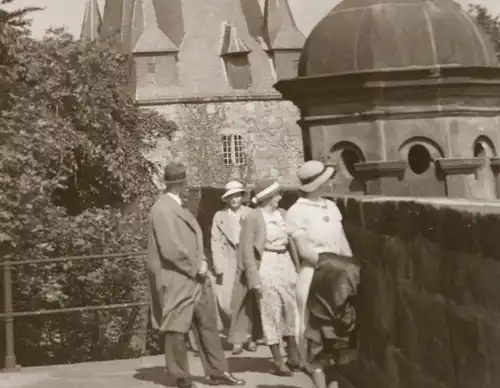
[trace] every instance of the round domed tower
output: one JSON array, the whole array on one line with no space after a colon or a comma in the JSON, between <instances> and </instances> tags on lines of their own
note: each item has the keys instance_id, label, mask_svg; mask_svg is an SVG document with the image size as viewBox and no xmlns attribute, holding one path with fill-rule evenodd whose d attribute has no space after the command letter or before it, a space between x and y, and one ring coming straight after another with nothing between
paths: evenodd
<instances>
[{"instance_id":1,"label":"round domed tower","mask_svg":"<svg viewBox=\"0 0 500 388\"><path fill-rule=\"evenodd\" d=\"M497 191L496 151L500 145L500 69L496 53L490 40L470 15L452 0L344 0L322 19L311 32L301 54L297 79L279 81L275 86L285 98L294 102L301 109L301 123L306 159L323 159L337 164L339 172L337 190L341 192L360 192L369 194L467 197L471 198L492 199L499 197ZM485 151L478 155L479 144Z\"/></svg>"},{"instance_id":2,"label":"round domed tower","mask_svg":"<svg viewBox=\"0 0 500 388\"><path fill-rule=\"evenodd\" d=\"M459 5L451 0L345 0L320 21L310 34L303 50L300 61L299 76L313 76L385 70L406 69L450 65L473 66L498 66L497 57L492 44L483 31Z\"/></svg>"}]
</instances>

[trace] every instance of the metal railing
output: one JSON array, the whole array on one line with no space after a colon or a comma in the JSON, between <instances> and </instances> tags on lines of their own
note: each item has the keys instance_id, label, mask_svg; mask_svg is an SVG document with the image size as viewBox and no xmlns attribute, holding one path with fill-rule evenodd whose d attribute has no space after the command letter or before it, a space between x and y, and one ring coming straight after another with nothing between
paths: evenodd
<instances>
[{"instance_id":1,"label":"metal railing","mask_svg":"<svg viewBox=\"0 0 500 388\"><path fill-rule=\"evenodd\" d=\"M17 317L36 316L52 314L119 309L125 309L149 305L149 301L139 301L108 305L102 305L62 308L49 309L30 311L14 311L13 307L12 278L12 271L13 267L26 265L59 263L66 262L104 259L111 260L117 260L131 258L139 258L145 256L146 252L132 252L130 253L124 253L80 256L64 257L49 259L44 259L20 261L8 261L0 263L0 267L3 267L4 293L4 312L0 314L0 320L3 319L5 326L5 371L10 371L18 369L15 352L14 333L14 319Z\"/></svg>"}]
</instances>

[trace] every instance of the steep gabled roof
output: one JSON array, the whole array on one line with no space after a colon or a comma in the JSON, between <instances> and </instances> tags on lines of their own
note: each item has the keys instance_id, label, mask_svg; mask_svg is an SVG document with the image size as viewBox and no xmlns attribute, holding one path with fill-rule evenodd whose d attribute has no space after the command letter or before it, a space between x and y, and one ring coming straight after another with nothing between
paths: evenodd
<instances>
[{"instance_id":1,"label":"steep gabled roof","mask_svg":"<svg viewBox=\"0 0 500 388\"><path fill-rule=\"evenodd\" d=\"M222 35L220 51L221 56L229 55L242 54L251 52L250 48L245 44L239 35L235 26L225 21L222 28Z\"/></svg>"},{"instance_id":2,"label":"steep gabled roof","mask_svg":"<svg viewBox=\"0 0 500 388\"><path fill-rule=\"evenodd\" d=\"M159 26L156 12L157 10L153 0L136 0L136 9L141 9L142 16L141 21L143 25L141 26L137 25L138 32L142 30L133 48L133 54L160 53L165 53L178 52L178 48Z\"/></svg>"},{"instance_id":3,"label":"steep gabled roof","mask_svg":"<svg viewBox=\"0 0 500 388\"><path fill-rule=\"evenodd\" d=\"M266 50L301 50L305 42L305 37L297 27L287 0L265 0L264 13L263 36L265 42L267 46Z\"/></svg>"},{"instance_id":4,"label":"steep gabled roof","mask_svg":"<svg viewBox=\"0 0 500 388\"><path fill-rule=\"evenodd\" d=\"M177 46L160 30L158 26L154 25L148 25L139 38L133 50L133 54L148 53L163 53L178 52Z\"/></svg>"},{"instance_id":5,"label":"steep gabled roof","mask_svg":"<svg viewBox=\"0 0 500 388\"><path fill-rule=\"evenodd\" d=\"M86 5L85 12L82 24L80 38L87 40L94 40L98 38L102 22L101 14L96 0L88 0Z\"/></svg>"}]
</instances>

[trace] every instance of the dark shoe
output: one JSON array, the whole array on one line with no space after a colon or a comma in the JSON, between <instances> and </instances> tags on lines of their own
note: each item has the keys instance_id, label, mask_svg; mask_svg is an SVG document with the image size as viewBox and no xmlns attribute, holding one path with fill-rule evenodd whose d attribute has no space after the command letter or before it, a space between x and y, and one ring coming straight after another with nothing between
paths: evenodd
<instances>
[{"instance_id":1,"label":"dark shoe","mask_svg":"<svg viewBox=\"0 0 500 388\"><path fill-rule=\"evenodd\" d=\"M196 388L196 386L191 380L187 379L181 379L177 380L177 387L180 388Z\"/></svg>"},{"instance_id":2,"label":"dark shoe","mask_svg":"<svg viewBox=\"0 0 500 388\"><path fill-rule=\"evenodd\" d=\"M238 355L242 353L243 352L243 348L242 345L234 345L233 347L232 354L234 355Z\"/></svg>"},{"instance_id":3,"label":"dark shoe","mask_svg":"<svg viewBox=\"0 0 500 388\"><path fill-rule=\"evenodd\" d=\"M275 364L275 366L272 370L271 373L278 376L289 377L293 375L293 372L284 364L278 365L280 364Z\"/></svg>"},{"instance_id":4,"label":"dark shoe","mask_svg":"<svg viewBox=\"0 0 500 388\"><path fill-rule=\"evenodd\" d=\"M304 367L300 362L292 361L287 361L285 365L286 365L287 369L288 368L292 371L301 371L305 368Z\"/></svg>"},{"instance_id":5,"label":"dark shoe","mask_svg":"<svg viewBox=\"0 0 500 388\"><path fill-rule=\"evenodd\" d=\"M227 373L227 372L220 376L210 376L205 379L204 383L208 385L215 386L221 385L226 386L243 386L247 383L244 380L238 379L229 373Z\"/></svg>"},{"instance_id":6,"label":"dark shoe","mask_svg":"<svg viewBox=\"0 0 500 388\"><path fill-rule=\"evenodd\" d=\"M256 352L257 350L257 344L253 341L250 342L245 346L247 351L252 352Z\"/></svg>"}]
</instances>

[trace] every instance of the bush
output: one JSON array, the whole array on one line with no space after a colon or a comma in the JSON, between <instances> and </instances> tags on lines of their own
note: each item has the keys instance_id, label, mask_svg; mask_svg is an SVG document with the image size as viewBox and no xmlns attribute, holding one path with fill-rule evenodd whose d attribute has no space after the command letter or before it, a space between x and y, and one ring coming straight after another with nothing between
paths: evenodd
<instances>
[{"instance_id":1,"label":"bush","mask_svg":"<svg viewBox=\"0 0 500 388\"><path fill-rule=\"evenodd\" d=\"M161 115L138 109L126 90L130 76L130 58L113 50L109 41L84 42L75 40L63 30L51 30L42 42L31 39L23 18L26 12L20 10L12 12L0 11L0 180L0 247L3 260L28 260L107 253L143 251L146 247L147 213L157 191L152 179L154 168L144 156L154 145L158 137L170 137L173 129ZM140 343L139 352L144 348L136 334L138 327L144 328L144 311L138 315L138 309L99 313L84 312L16 319L16 350L20 364L27 365L75 362L98 358L113 358L136 355L135 343ZM119 260L100 260L21 266L14 270L14 298L16 311L47 309L118 303L145 298L144 260Z\"/></svg>"}]
</instances>

